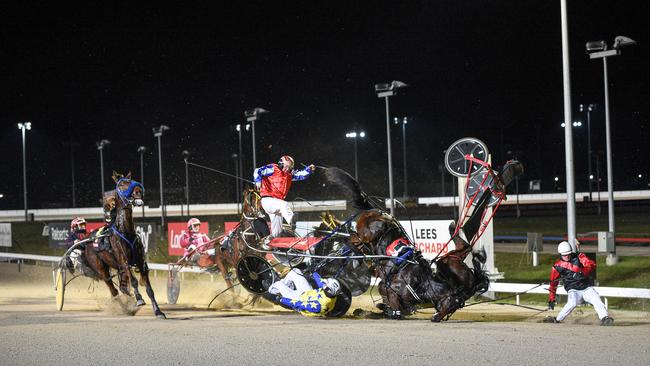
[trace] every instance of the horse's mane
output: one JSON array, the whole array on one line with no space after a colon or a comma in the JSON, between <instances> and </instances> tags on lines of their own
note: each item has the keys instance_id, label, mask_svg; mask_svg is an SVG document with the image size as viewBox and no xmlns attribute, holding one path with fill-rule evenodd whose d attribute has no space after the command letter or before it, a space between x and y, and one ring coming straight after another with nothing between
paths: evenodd
<instances>
[{"instance_id":1,"label":"horse's mane","mask_svg":"<svg viewBox=\"0 0 650 366\"><path fill-rule=\"evenodd\" d=\"M330 183L342 187L349 201L350 200L353 207L360 210L369 210L374 208L369 201L367 196L357 181L347 172L337 167L324 168L326 180Z\"/></svg>"}]
</instances>

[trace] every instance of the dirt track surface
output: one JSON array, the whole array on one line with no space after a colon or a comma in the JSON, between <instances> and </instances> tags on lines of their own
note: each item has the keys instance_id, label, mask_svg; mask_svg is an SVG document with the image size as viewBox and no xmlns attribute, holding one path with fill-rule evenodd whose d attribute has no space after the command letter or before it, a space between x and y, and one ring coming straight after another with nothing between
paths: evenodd
<instances>
[{"instance_id":1,"label":"dirt track surface","mask_svg":"<svg viewBox=\"0 0 650 366\"><path fill-rule=\"evenodd\" d=\"M242 306L232 299L218 304L219 310L205 310L205 304L219 289L220 284L198 280L183 282L184 300L202 308L185 305L165 305L164 280L156 280L158 298L169 319L154 319L149 305L140 309L135 316L115 315L106 306L107 291L101 287L88 294L89 281L83 279L72 285L63 313L55 311L51 279L46 278L49 268L24 268L19 275L13 266L0 263L0 365L49 364L124 364L161 365L174 364L267 365L343 364L404 365L454 364L543 365L580 364L601 365L647 365L650 360L647 343L650 338L650 317L649 313L611 312L617 323L612 327L599 327L592 308L579 308L565 324L544 324L539 321L548 313L502 305L483 305L468 307L454 315L451 321L435 324L429 322L426 314L404 321L345 319L310 319L269 306L254 308L232 309Z\"/></svg>"}]
</instances>

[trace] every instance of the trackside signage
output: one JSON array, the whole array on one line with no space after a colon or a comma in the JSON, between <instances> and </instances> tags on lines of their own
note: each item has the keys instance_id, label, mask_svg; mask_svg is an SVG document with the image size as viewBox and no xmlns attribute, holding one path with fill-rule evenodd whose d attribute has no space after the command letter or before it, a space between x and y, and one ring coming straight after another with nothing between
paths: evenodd
<instances>
[{"instance_id":1,"label":"trackside signage","mask_svg":"<svg viewBox=\"0 0 650 366\"><path fill-rule=\"evenodd\" d=\"M67 248L66 240L70 232L70 222L48 222L49 236L49 248ZM86 228L87 232L89 232L100 227L104 225L102 222L86 222Z\"/></svg>"},{"instance_id":2,"label":"trackside signage","mask_svg":"<svg viewBox=\"0 0 650 366\"><path fill-rule=\"evenodd\" d=\"M400 221L407 233L417 249L422 252L423 257L430 260L439 254L445 254L454 249L455 245L450 241L450 236L448 228L453 220L418 220L416 221Z\"/></svg>"},{"instance_id":3,"label":"trackside signage","mask_svg":"<svg viewBox=\"0 0 650 366\"><path fill-rule=\"evenodd\" d=\"M0 223L0 247L11 247L12 245L12 237L11 224L9 223Z\"/></svg>"},{"instance_id":4,"label":"trackside signage","mask_svg":"<svg viewBox=\"0 0 650 366\"><path fill-rule=\"evenodd\" d=\"M400 224L404 227L411 241L422 253L425 258L432 259L440 253L445 254L456 248L452 242L448 243L450 237L448 229L453 220L415 220L413 221L400 221ZM296 223L296 232L301 236L305 236L314 231L314 227L320 226L321 221L300 221Z\"/></svg>"},{"instance_id":5,"label":"trackside signage","mask_svg":"<svg viewBox=\"0 0 650 366\"><path fill-rule=\"evenodd\" d=\"M168 254L175 256L183 256L184 249L180 245L180 240L182 236L187 230L186 225L188 224L185 222L175 222L171 223L168 223L167 227L168 231ZM200 226L200 232L202 233L209 234L209 224L206 222L202 222Z\"/></svg>"},{"instance_id":6,"label":"trackside signage","mask_svg":"<svg viewBox=\"0 0 650 366\"><path fill-rule=\"evenodd\" d=\"M136 234L139 236L144 247L145 253L148 253L156 249L157 237L156 225L153 223L136 223L135 228Z\"/></svg>"}]
</instances>

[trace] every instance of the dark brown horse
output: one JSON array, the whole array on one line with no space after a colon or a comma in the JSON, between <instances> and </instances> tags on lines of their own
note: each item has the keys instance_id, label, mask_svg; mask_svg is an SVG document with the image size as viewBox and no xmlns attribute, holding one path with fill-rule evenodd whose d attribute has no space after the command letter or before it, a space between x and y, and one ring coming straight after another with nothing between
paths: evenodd
<instances>
[{"instance_id":1,"label":"dark brown horse","mask_svg":"<svg viewBox=\"0 0 650 366\"><path fill-rule=\"evenodd\" d=\"M166 318L156 302L149 278L149 270L145 258L143 246L135 231L132 215L133 205L139 206L143 205L144 188L141 184L131 179L131 174L123 175L113 172L113 179L116 184L116 189L105 194L105 210L110 210L112 219L111 223L101 228L96 234L103 235L109 233L109 237L99 239L94 245L86 245L84 253L89 266L96 273L98 278L104 281L109 289L112 296L117 296L118 292L111 279L110 268L118 270L120 292L131 297L129 289L129 281L134 291L138 306L143 306L145 302L138 290L138 282L131 271L131 267L135 267L136 271L140 273L140 277L146 288L147 294L152 303L154 314L160 318Z\"/></svg>"},{"instance_id":2,"label":"dark brown horse","mask_svg":"<svg viewBox=\"0 0 650 366\"><path fill-rule=\"evenodd\" d=\"M406 261L400 262L388 256L384 259L375 260L375 275L381 279L379 291L385 304L381 307L387 316L394 319L400 319L416 310L417 307L433 306L438 312L432 316L432 321L440 321L447 318L464 305L465 301L477 292L486 290L487 276L481 268L486 256L480 252L475 254L472 261L474 268L470 268L464 263L464 259L471 250L471 246L463 245L461 237L457 236L454 240L459 244L459 251L436 262L437 273L433 273L430 262L425 259L417 252ZM347 173L337 168L327 168L326 177L330 182L345 188L355 208L362 210L357 219L356 236L351 241L361 249L376 255L386 255L387 246L399 239L408 240L403 228L395 218L372 204L357 182Z\"/></svg>"}]
</instances>

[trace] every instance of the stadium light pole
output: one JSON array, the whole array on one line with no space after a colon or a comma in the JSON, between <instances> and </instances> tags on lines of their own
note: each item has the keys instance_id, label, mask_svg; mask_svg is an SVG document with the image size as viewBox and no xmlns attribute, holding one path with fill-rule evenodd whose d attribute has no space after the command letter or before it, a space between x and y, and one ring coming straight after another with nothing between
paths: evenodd
<instances>
[{"instance_id":1,"label":"stadium light pole","mask_svg":"<svg viewBox=\"0 0 650 366\"><path fill-rule=\"evenodd\" d=\"M241 124L236 124L235 128L238 134L238 150L236 166L236 174L239 179L237 181L237 187L236 191L237 193L237 197L236 201L238 206L237 207L237 211L239 216L239 207L242 198L240 192L244 191L243 190L243 181L240 179L243 178L243 171L242 148L242 131L245 127ZM246 124L246 129L248 130L250 124Z\"/></svg>"},{"instance_id":2,"label":"stadium light pole","mask_svg":"<svg viewBox=\"0 0 650 366\"><path fill-rule=\"evenodd\" d=\"M387 141L388 161L389 184L390 208L390 214L394 216L394 193L392 169L391 141L390 134L390 122L389 101L389 97L395 95L398 89L409 86L405 83L400 81L393 81L389 83L376 84L375 88L378 98L385 98L386 118Z\"/></svg>"},{"instance_id":3,"label":"stadium light pole","mask_svg":"<svg viewBox=\"0 0 650 366\"><path fill-rule=\"evenodd\" d=\"M355 179L358 183L359 180L358 175L358 155L357 140L360 138L365 138L366 134L364 131L356 132L358 131L353 131L346 133L345 137L353 140L354 152L355 177Z\"/></svg>"},{"instance_id":4,"label":"stadium light pole","mask_svg":"<svg viewBox=\"0 0 650 366\"><path fill-rule=\"evenodd\" d=\"M240 184L241 180L239 179L240 177L241 172L240 170L241 166L241 162L240 155L236 153L235 153L231 156L232 158L234 163L235 169L235 175L238 179L236 181L236 194L237 214L239 217L240 213L240 205L239 207L241 197L240 190Z\"/></svg>"},{"instance_id":5,"label":"stadium light pole","mask_svg":"<svg viewBox=\"0 0 650 366\"><path fill-rule=\"evenodd\" d=\"M146 152L147 148L144 146L139 146L137 150L140 156L140 182L144 187L144 153ZM145 212L144 205L142 205L142 216L144 219L145 215Z\"/></svg>"},{"instance_id":6,"label":"stadium light pole","mask_svg":"<svg viewBox=\"0 0 650 366\"><path fill-rule=\"evenodd\" d=\"M24 209L25 221L28 222L27 192L26 169L26 131L31 129L31 122L19 122L17 125L21 131L22 137L22 144L23 166L23 187L24 205Z\"/></svg>"},{"instance_id":7,"label":"stadium light pole","mask_svg":"<svg viewBox=\"0 0 650 366\"><path fill-rule=\"evenodd\" d=\"M255 122L259 117L262 114L268 113L269 111L262 108L257 107L253 109L245 111L244 113L247 121L251 123L252 131L252 142L253 160L253 164L254 168L257 168L256 157L255 133Z\"/></svg>"},{"instance_id":8,"label":"stadium light pole","mask_svg":"<svg viewBox=\"0 0 650 366\"><path fill-rule=\"evenodd\" d=\"M159 181L160 197L161 219L161 227L164 234L165 218L165 212L163 190L163 174L162 165L161 142L161 137L165 131L171 130L169 129L171 128L165 125L162 125L157 128L153 128L154 137L156 137L158 141L158 149L159 171Z\"/></svg>"},{"instance_id":9,"label":"stadium light pole","mask_svg":"<svg viewBox=\"0 0 650 366\"><path fill-rule=\"evenodd\" d=\"M591 202L593 201L592 192L592 184L594 178L592 172L592 156L591 139L590 116L591 112L596 108L596 104L590 104L586 105L580 104L580 112L585 111L587 116L587 139L588 161L588 179L589 201Z\"/></svg>"},{"instance_id":10,"label":"stadium light pole","mask_svg":"<svg viewBox=\"0 0 650 366\"><path fill-rule=\"evenodd\" d=\"M623 47L636 45L636 41L624 36L616 36L614 42L613 49L608 50L608 45L604 40L587 42L585 47L590 59L595 59L602 58L603 62L605 116L606 138L606 157L608 190L608 196L609 230L615 238L614 205L613 198L613 170L612 161L611 138L609 100L608 71L607 66L607 58L610 57L620 55L620 49ZM615 249L609 253L607 259L607 264L615 264L617 260Z\"/></svg>"},{"instance_id":11,"label":"stadium light pole","mask_svg":"<svg viewBox=\"0 0 650 366\"><path fill-rule=\"evenodd\" d=\"M110 141L105 139L101 139L103 140L96 142L96 145L98 150L100 154L100 161L101 191L102 193L101 198L103 202L105 189L104 175L103 154L103 150L106 146L110 144Z\"/></svg>"},{"instance_id":12,"label":"stadium light pole","mask_svg":"<svg viewBox=\"0 0 650 366\"><path fill-rule=\"evenodd\" d=\"M404 185L404 199L408 198L407 181L407 169L406 146L406 125L408 122L408 117L403 117L401 123L402 127L402 131L403 153L403 163ZM394 122L396 125L400 123L399 119L395 117Z\"/></svg>"},{"instance_id":13,"label":"stadium light pole","mask_svg":"<svg viewBox=\"0 0 650 366\"><path fill-rule=\"evenodd\" d=\"M75 175L74 154L74 148L79 145L79 143L70 141L69 143L70 149L71 174L72 192L72 207L76 209L76 182Z\"/></svg>"},{"instance_id":14,"label":"stadium light pole","mask_svg":"<svg viewBox=\"0 0 650 366\"><path fill-rule=\"evenodd\" d=\"M182 154L185 165L185 194L187 210L187 214L188 218L190 215L190 211L189 192L189 177L188 160L190 156L190 155L189 151L183 149Z\"/></svg>"},{"instance_id":15,"label":"stadium light pole","mask_svg":"<svg viewBox=\"0 0 650 366\"><path fill-rule=\"evenodd\" d=\"M564 129L565 133L565 159L566 181L567 205L567 230L568 242L575 247L576 231L575 196L574 163L572 127L567 123ZM561 27L562 49L563 83L564 121L572 121L571 87L570 78L569 38L568 33L567 0L561 0Z\"/></svg>"}]
</instances>

